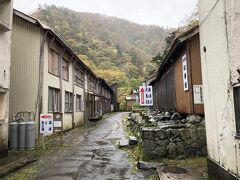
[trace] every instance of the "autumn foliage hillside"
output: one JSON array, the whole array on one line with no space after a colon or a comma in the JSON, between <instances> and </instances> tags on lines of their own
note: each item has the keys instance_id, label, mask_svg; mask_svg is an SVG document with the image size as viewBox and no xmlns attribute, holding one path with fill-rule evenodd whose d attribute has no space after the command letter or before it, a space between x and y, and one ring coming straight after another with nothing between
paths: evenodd
<instances>
[{"instance_id":1,"label":"autumn foliage hillside","mask_svg":"<svg viewBox=\"0 0 240 180\"><path fill-rule=\"evenodd\" d=\"M91 13L76 12L62 7L50 6L46 5L37 9L32 15L40 20L52 28L73 50L82 60L87 65L99 76L102 77L110 84L117 82L119 85L119 99L121 103L121 107L124 108L124 98L133 88L137 88L145 78L154 71L157 69L156 64L151 63L152 57L159 53L165 47L165 38L169 35L169 30L156 26L149 26L139 25L122 19Z\"/></svg>"}]
</instances>

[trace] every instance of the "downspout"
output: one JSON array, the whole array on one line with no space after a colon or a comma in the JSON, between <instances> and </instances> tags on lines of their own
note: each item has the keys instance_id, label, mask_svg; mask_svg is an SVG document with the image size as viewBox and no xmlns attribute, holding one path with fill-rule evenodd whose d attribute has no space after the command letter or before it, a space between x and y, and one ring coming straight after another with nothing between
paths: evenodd
<instances>
[{"instance_id":1,"label":"downspout","mask_svg":"<svg viewBox=\"0 0 240 180\"><path fill-rule=\"evenodd\" d=\"M193 86L192 71L192 64L191 59L192 61L191 56L191 50L189 46L189 42L186 42L187 50L187 57L189 65L189 70L188 74L189 78L189 86L190 84L189 88L190 98L190 103L192 107L190 108L190 112L193 114L195 114L195 110L194 99Z\"/></svg>"},{"instance_id":2,"label":"downspout","mask_svg":"<svg viewBox=\"0 0 240 180\"><path fill-rule=\"evenodd\" d=\"M76 127L75 126L75 108L76 110L75 103L75 79L74 72L74 68L76 64L77 61L76 58L72 66L72 81L73 95L73 105L72 120L72 128Z\"/></svg>"},{"instance_id":3,"label":"downspout","mask_svg":"<svg viewBox=\"0 0 240 180\"><path fill-rule=\"evenodd\" d=\"M62 109L63 105L63 101L61 100L63 100L63 96L62 83L62 60L65 49L63 49L63 51L60 55L60 67L59 65L60 70L59 68L60 72L59 82L60 84L60 103L61 101L60 106L60 112L63 113L63 107Z\"/></svg>"},{"instance_id":4,"label":"downspout","mask_svg":"<svg viewBox=\"0 0 240 180\"><path fill-rule=\"evenodd\" d=\"M84 93L83 91L84 98L83 96L84 104L84 121L86 122L88 110L87 109L87 95L88 97L86 90L86 82L87 84L86 80L87 76L86 70L84 67L84 82L83 89Z\"/></svg>"},{"instance_id":5,"label":"downspout","mask_svg":"<svg viewBox=\"0 0 240 180\"><path fill-rule=\"evenodd\" d=\"M41 33L40 48L39 65L39 75L38 92L36 104L34 116L34 120L36 123L38 118L39 118L42 111L42 104L43 88L43 84L44 66L44 46L48 33L48 31L42 31ZM40 136L40 130L38 127L38 135L37 133L38 138L39 140ZM38 121L38 126L39 128L40 126L40 121Z\"/></svg>"}]
</instances>

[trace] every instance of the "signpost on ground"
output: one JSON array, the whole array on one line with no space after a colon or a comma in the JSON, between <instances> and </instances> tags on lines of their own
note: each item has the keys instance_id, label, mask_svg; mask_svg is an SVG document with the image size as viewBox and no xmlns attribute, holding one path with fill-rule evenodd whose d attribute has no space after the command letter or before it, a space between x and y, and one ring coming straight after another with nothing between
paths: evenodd
<instances>
[{"instance_id":1,"label":"signpost on ground","mask_svg":"<svg viewBox=\"0 0 240 180\"><path fill-rule=\"evenodd\" d=\"M53 129L54 127L54 134L58 135L59 133L61 137L61 148L63 144L63 113L54 113L53 116L54 123L52 124L54 124Z\"/></svg>"},{"instance_id":2,"label":"signpost on ground","mask_svg":"<svg viewBox=\"0 0 240 180\"><path fill-rule=\"evenodd\" d=\"M44 137L50 135L54 134L53 133L53 114L41 114L40 117L40 134L42 134L42 141L43 149L45 149Z\"/></svg>"},{"instance_id":3,"label":"signpost on ground","mask_svg":"<svg viewBox=\"0 0 240 180\"><path fill-rule=\"evenodd\" d=\"M40 134L44 135L42 136L52 135L53 133L53 114L41 114L40 117Z\"/></svg>"},{"instance_id":4,"label":"signpost on ground","mask_svg":"<svg viewBox=\"0 0 240 180\"><path fill-rule=\"evenodd\" d=\"M139 87L139 92L140 106L153 106L153 97L152 86L146 86L144 85Z\"/></svg>"}]
</instances>

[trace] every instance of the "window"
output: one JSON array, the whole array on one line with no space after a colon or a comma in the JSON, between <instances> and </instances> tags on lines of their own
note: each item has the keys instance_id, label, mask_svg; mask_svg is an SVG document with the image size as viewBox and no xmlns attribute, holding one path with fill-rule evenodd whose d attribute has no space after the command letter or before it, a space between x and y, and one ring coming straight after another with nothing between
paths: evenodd
<instances>
[{"instance_id":1,"label":"window","mask_svg":"<svg viewBox=\"0 0 240 180\"><path fill-rule=\"evenodd\" d=\"M52 49L49 49L48 65L48 69L49 73L54 74L54 75L59 76L60 59L60 55Z\"/></svg>"},{"instance_id":2,"label":"window","mask_svg":"<svg viewBox=\"0 0 240 180\"><path fill-rule=\"evenodd\" d=\"M88 86L89 90L90 91L94 92L95 90L95 83L93 79L89 77L89 82Z\"/></svg>"},{"instance_id":3,"label":"window","mask_svg":"<svg viewBox=\"0 0 240 180\"><path fill-rule=\"evenodd\" d=\"M79 69L75 67L74 68L74 75L75 85L80 86L78 87L83 87L84 85L84 74L82 69L81 71L79 67Z\"/></svg>"},{"instance_id":4,"label":"window","mask_svg":"<svg viewBox=\"0 0 240 180\"><path fill-rule=\"evenodd\" d=\"M52 113L55 112L60 112L60 90L58 89L53 88L49 87L48 96L48 112Z\"/></svg>"},{"instance_id":5,"label":"window","mask_svg":"<svg viewBox=\"0 0 240 180\"><path fill-rule=\"evenodd\" d=\"M81 102L82 104L82 99L81 95L76 95L76 112L78 112L82 111L82 107Z\"/></svg>"},{"instance_id":6,"label":"window","mask_svg":"<svg viewBox=\"0 0 240 180\"><path fill-rule=\"evenodd\" d=\"M72 109L73 105L73 94L69 92L65 92L65 112L70 113L68 112L72 112L72 111L73 107Z\"/></svg>"},{"instance_id":7,"label":"window","mask_svg":"<svg viewBox=\"0 0 240 180\"><path fill-rule=\"evenodd\" d=\"M69 79L69 64L67 60L63 59L62 62L62 77L63 79L68 81Z\"/></svg>"},{"instance_id":8,"label":"window","mask_svg":"<svg viewBox=\"0 0 240 180\"><path fill-rule=\"evenodd\" d=\"M234 90L234 101L235 115L236 131L236 135L239 136L240 136L240 87L235 87Z\"/></svg>"}]
</instances>

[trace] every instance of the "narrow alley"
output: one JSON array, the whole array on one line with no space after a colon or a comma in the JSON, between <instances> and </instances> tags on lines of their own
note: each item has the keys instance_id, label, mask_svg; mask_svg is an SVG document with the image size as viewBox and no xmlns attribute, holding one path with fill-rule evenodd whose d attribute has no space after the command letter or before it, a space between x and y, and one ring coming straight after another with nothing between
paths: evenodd
<instances>
[{"instance_id":1,"label":"narrow alley","mask_svg":"<svg viewBox=\"0 0 240 180\"><path fill-rule=\"evenodd\" d=\"M33 1L23 0L0 0L0 179L13 180L157 180L206 180L240 180L240 8L240 0L188 0L184 1L144 0L119 1L105 0L51 1L37 0Z\"/></svg>"},{"instance_id":2,"label":"narrow alley","mask_svg":"<svg viewBox=\"0 0 240 180\"><path fill-rule=\"evenodd\" d=\"M127 113L116 113L107 118L97 122L96 124L94 123L89 124L80 128L77 128L69 132L69 134L65 137L68 138L72 147L68 148L65 153L58 153L51 157L48 161L47 166L45 166L41 172L37 175L37 179L84 179L142 179L153 174L154 173L150 171L138 172L135 174L132 173L133 163L127 152L122 150L118 149L116 145L117 141L126 138L126 133L123 128L122 118L123 119Z\"/></svg>"}]
</instances>

